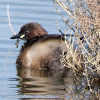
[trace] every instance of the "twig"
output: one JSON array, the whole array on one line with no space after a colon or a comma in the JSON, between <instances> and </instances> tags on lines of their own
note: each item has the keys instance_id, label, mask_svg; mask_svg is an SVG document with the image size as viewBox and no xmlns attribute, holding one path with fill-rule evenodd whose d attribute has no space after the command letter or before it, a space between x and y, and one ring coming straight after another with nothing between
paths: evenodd
<instances>
[{"instance_id":1,"label":"twig","mask_svg":"<svg viewBox=\"0 0 100 100\"><path fill-rule=\"evenodd\" d=\"M56 20L56 26L58 30L61 34L63 36L65 36L66 34L67 37L72 36L73 37L75 35L67 34L63 33L60 29Z\"/></svg>"},{"instance_id":2,"label":"twig","mask_svg":"<svg viewBox=\"0 0 100 100\"><path fill-rule=\"evenodd\" d=\"M9 5L7 5L7 14L9 22L9 25L13 34L16 35L16 33L14 32L12 27L11 24L9 13Z\"/></svg>"}]
</instances>

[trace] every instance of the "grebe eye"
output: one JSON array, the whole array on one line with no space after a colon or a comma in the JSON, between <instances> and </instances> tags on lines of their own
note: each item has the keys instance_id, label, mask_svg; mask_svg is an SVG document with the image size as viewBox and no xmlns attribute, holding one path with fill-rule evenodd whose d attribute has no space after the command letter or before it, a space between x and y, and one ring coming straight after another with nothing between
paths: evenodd
<instances>
[{"instance_id":1,"label":"grebe eye","mask_svg":"<svg viewBox=\"0 0 100 100\"><path fill-rule=\"evenodd\" d=\"M29 31L25 31L25 34L29 34Z\"/></svg>"},{"instance_id":2,"label":"grebe eye","mask_svg":"<svg viewBox=\"0 0 100 100\"><path fill-rule=\"evenodd\" d=\"M22 34L20 37L20 39L23 39L25 36L25 34Z\"/></svg>"}]
</instances>

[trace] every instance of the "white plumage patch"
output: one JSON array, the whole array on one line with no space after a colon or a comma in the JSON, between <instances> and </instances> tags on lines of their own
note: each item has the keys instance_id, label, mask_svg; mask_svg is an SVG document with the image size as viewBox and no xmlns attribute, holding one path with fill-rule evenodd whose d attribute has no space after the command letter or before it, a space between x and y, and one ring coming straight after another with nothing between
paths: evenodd
<instances>
[{"instance_id":1,"label":"white plumage patch","mask_svg":"<svg viewBox=\"0 0 100 100\"><path fill-rule=\"evenodd\" d=\"M56 48L60 48L63 52L63 48L64 50L66 48L64 42L63 44L60 40L56 39L58 40L53 39L55 40L48 40L40 42L38 42L34 44L31 46L30 47L28 51L27 50L26 58L28 62L27 61L27 66L31 66L32 62L35 61L33 62L38 62L38 61L40 57L44 57L50 54L55 51Z\"/></svg>"}]
</instances>

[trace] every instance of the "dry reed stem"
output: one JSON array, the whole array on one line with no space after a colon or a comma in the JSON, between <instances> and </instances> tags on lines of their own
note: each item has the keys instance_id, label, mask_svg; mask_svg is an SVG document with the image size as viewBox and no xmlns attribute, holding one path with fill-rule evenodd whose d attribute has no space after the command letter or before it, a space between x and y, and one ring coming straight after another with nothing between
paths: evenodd
<instances>
[{"instance_id":1,"label":"dry reed stem","mask_svg":"<svg viewBox=\"0 0 100 100\"><path fill-rule=\"evenodd\" d=\"M7 5L7 13L9 24L10 27L13 34L16 35L16 34L13 29L11 25L11 23L9 13L9 5Z\"/></svg>"}]
</instances>

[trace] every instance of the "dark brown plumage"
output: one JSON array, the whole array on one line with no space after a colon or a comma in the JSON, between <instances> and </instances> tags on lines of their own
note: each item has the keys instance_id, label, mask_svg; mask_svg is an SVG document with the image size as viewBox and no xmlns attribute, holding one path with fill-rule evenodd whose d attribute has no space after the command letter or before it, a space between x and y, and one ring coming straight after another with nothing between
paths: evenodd
<instances>
[{"instance_id":1,"label":"dark brown plumage","mask_svg":"<svg viewBox=\"0 0 100 100\"><path fill-rule=\"evenodd\" d=\"M61 56L60 55L62 54L63 50L66 52L66 46L65 44L61 42L61 36L59 35L48 35L46 30L43 28L42 27L40 24L36 23L32 22L34 23L29 23L23 26L20 31L16 36L11 37L11 39L19 38L22 39L26 40L26 44L25 42L24 45L23 44L21 51L20 49L20 53L17 59L17 64L21 65L22 67L35 68L42 69L40 68L45 69L55 69L64 68L61 66L60 59Z\"/></svg>"}]
</instances>

